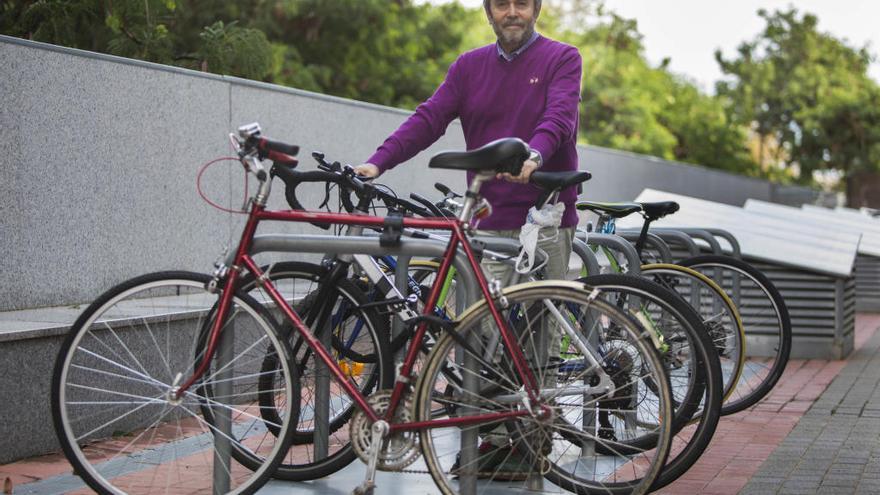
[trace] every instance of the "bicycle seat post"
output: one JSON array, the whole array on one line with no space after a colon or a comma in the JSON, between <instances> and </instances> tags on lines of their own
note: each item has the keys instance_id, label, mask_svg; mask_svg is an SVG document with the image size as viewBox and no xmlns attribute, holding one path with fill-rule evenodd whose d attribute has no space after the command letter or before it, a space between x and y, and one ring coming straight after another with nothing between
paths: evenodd
<instances>
[{"instance_id":1,"label":"bicycle seat post","mask_svg":"<svg viewBox=\"0 0 880 495\"><path fill-rule=\"evenodd\" d=\"M466 229L470 229L470 217L479 198L479 192L483 183L487 180L493 178L495 173L488 173L484 172L476 174L472 180L466 193L464 202L458 218L460 222L464 225Z\"/></svg>"},{"instance_id":2,"label":"bicycle seat post","mask_svg":"<svg viewBox=\"0 0 880 495\"><path fill-rule=\"evenodd\" d=\"M640 234L635 246L638 255L641 260L641 258L643 249L647 239L648 230L650 225L652 221L652 218L646 215L643 215L644 221Z\"/></svg>"}]
</instances>

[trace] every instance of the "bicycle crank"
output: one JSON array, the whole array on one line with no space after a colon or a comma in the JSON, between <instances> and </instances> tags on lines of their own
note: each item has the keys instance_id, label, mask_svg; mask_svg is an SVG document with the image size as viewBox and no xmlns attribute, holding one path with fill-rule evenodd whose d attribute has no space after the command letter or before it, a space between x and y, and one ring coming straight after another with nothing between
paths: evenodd
<instances>
[{"instance_id":1,"label":"bicycle crank","mask_svg":"<svg viewBox=\"0 0 880 495\"><path fill-rule=\"evenodd\" d=\"M414 431L403 431L382 437L376 447L373 424L362 410L358 409L353 415L350 424L350 435L353 448L355 452L361 460L369 465L374 455L376 460L376 468L383 471L400 471L414 462L420 455L418 443L418 433ZM376 413L381 416L387 412L390 403L391 391L385 390L374 393L368 397L367 401ZM413 421L411 398L405 398L398 406L395 412L393 420L395 424Z\"/></svg>"}]
</instances>

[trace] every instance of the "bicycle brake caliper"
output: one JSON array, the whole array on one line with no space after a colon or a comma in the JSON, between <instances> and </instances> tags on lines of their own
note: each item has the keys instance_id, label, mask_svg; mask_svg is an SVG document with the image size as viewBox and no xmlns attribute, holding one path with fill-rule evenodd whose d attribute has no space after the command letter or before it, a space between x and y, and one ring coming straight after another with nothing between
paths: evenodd
<instances>
[{"instance_id":1,"label":"bicycle brake caliper","mask_svg":"<svg viewBox=\"0 0 880 495\"><path fill-rule=\"evenodd\" d=\"M509 303L505 295L503 295L501 284L500 280L494 278L488 285L488 287L491 297L496 300L501 308L505 309L509 307Z\"/></svg>"},{"instance_id":2,"label":"bicycle brake caliper","mask_svg":"<svg viewBox=\"0 0 880 495\"><path fill-rule=\"evenodd\" d=\"M206 285L206 289L211 293L218 293L219 282L228 274L228 268L224 262L225 259L228 252L229 247L227 244L224 248L213 264L214 266L213 277Z\"/></svg>"}]
</instances>

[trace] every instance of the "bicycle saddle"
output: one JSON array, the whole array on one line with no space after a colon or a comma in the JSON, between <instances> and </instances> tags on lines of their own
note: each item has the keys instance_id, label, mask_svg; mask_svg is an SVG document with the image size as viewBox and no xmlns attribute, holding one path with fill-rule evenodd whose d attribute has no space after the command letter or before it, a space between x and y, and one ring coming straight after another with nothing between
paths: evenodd
<instances>
[{"instance_id":1,"label":"bicycle saddle","mask_svg":"<svg viewBox=\"0 0 880 495\"><path fill-rule=\"evenodd\" d=\"M622 218L636 212L642 211L642 204L631 202L612 203L606 202L581 201L575 204L578 210L589 210L597 214L615 218Z\"/></svg>"},{"instance_id":2,"label":"bicycle saddle","mask_svg":"<svg viewBox=\"0 0 880 495\"><path fill-rule=\"evenodd\" d=\"M639 203L645 213L645 216L652 220L656 220L670 214L677 212L679 209L679 203L672 201L667 201L663 202L649 202Z\"/></svg>"},{"instance_id":3,"label":"bicycle saddle","mask_svg":"<svg viewBox=\"0 0 880 495\"><path fill-rule=\"evenodd\" d=\"M454 151L442 152L432 157L429 162L429 168L437 168L472 171L476 172L494 170L501 172L518 172L522 164L529 156L528 147L523 141L517 138L504 138L489 143L474 150L463 152Z\"/></svg>"},{"instance_id":4,"label":"bicycle saddle","mask_svg":"<svg viewBox=\"0 0 880 495\"><path fill-rule=\"evenodd\" d=\"M538 186L543 189L550 191L560 190L570 186L584 182L591 178L591 173L584 171L576 171L554 172L537 170L530 175L530 182Z\"/></svg>"}]
</instances>

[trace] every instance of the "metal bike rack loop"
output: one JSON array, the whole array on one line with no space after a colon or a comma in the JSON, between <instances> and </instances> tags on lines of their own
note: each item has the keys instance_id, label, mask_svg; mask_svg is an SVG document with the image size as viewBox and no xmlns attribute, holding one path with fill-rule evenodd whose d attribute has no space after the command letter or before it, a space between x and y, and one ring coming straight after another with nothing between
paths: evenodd
<instances>
[{"instance_id":1,"label":"metal bike rack loop","mask_svg":"<svg viewBox=\"0 0 880 495\"><path fill-rule=\"evenodd\" d=\"M633 245L626 239L621 236L614 234L603 234L578 230L575 235L575 238L588 245L593 245L605 247L613 250L622 253L627 261L628 268L627 273L633 275L639 275L641 272L640 268L641 262L637 253ZM596 273L589 274L598 274L598 270Z\"/></svg>"},{"instance_id":2,"label":"metal bike rack loop","mask_svg":"<svg viewBox=\"0 0 880 495\"><path fill-rule=\"evenodd\" d=\"M724 254L720 244L714 235L713 235L705 229L699 228L664 228L651 229L659 234L669 232L680 232L686 234L695 240L701 240L705 242L712 253L717 255ZM695 255L700 255L700 246L697 244L698 251Z\"/></svg>"},{"instance_id":3,"label":"metal bike rack loop","mask_svg":"<svg viewBox=\"0 0 880 495\"><path fill-rule=\"evenodd\" d=\"M599 274L601 270L596 255L582 239L574 238L572 246L572 252L580 258L586 271L587 275L594 274Z\"/></svg>"},{"instance_id":4,"label":"metal bike rack loop","mask_svg":"<svg viewBox=\"0 0 880 495\"><path fill-rule=\"evenodd\" d=\"M741 249L739 242L733 234L726 230L717 228L704 228L704 230L716 237L723 239L729 243L732 250L730 255L738 259L742 259Z\"/></svg>"},{"instance_id":5,"label":"metal bike rack loop","mask_svg":"<svg viewBox=\"0 0 880 495\"><path fill-rule=\"evenodd\" d=\"M699 247L690 236L679 230L671 230L651 229L651 232L665 242L668 247L671 243L676 243L683 246L690 256L697 256L700 252ZM640 231L636 229L618 229L618 234L630 239L637 239ZM674 257L670 251L670 259L663 258L664 262L670 263L674 261Z\"/></svg>"},{"instance_id":6,"label":"metal bike rack loop","mask_svg":"<svg viewBox=\"0 0 880 495\"><path fill-rule=\"evenodd\" d=\"M669 245L655 233L649 232L646 237L645 249L655 249L660 257L662 263L671 263L673 256ZM640 229L628 229L618 228L614 234L623 238L634 245L638 240L640 236Z\"/></svg>"}]
</instances>

